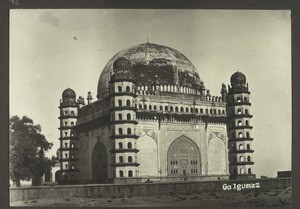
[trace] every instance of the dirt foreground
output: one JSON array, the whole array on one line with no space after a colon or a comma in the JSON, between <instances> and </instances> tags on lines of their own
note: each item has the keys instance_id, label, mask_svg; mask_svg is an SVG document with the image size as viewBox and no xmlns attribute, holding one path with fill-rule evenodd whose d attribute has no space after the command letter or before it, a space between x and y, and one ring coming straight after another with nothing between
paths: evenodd
<instances>
[{"instance_id":1,"label":"dirt foreground","mask_svg":"<svg viewBox=\"0 0 300 209\"><path fill-rule=\"evenodd\" d=\"M149 206L154 207L182 207L220 208L235 208L256 207L291 207L291 188L289 187L286 189L279 189L271 191L247 190L248 191L237 192L203 193L194 193L172 194L161 196L149 196L145 197L141 196L113 196L109 198L95 198L73 197L49 198L11 202L9 206L32 206L55 207L129 207L145 207Z\"/></svg>"}]
</instances>

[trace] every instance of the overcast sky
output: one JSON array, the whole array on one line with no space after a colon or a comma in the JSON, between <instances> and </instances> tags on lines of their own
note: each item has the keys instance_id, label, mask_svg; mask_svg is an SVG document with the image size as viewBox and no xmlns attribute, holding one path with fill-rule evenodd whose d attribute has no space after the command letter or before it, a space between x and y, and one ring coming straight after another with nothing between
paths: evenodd
<instances>
[{"instance_id":1,"label":"overcast sky","mask_svg":"<svg viewBox=\"0 0 300 209\"><path fill-rule=\"evenodd\" d=\"M10 10L10 116L17 115L21 116L26 115L42 126L42 131L47 140L54 143L54 147L48 155L55 155L56 150L59 146L59 119L59 101L63 90L69 87L75 90L78 96L86 96L89 90L96 99L98 80L102 70L109 59L119 51L146 42L148 37L150 42L172 47L185 55L195 66L207 89L211 90L212 95L220 95L221 83L229 84L231 75L238 70L246 75L251 93L253 134L254 158L255 162L254 171L257 175L276 176L278 170L291 170L291 28L290 11L216 10L117 10L110 9L96 10L41 10L18 10Z\"/></svg>"}]
</instances>

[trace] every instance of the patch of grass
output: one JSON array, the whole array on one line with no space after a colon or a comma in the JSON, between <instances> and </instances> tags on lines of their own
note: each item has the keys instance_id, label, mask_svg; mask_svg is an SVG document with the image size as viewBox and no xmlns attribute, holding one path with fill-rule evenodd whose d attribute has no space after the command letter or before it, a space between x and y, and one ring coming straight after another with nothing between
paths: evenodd
<instances>
[{"instance_id":1,"label":"patch of grass","mask_svg":"<svg viewBox=\"0 0 300 209\"><path fill-rule=\"evenodd\" d=\"M39 201L35 200L31 200L30 203L37 203Z\"/></svg>"},{"instance_id":2,"label":"patch of grass","mask_svg":"<svg viewBox=\"0 0 300 209\"><path fill-rule=\"evenodd\" d=\"M108 199L107 202L112 202L112 200L110 199Z\"/></svg>"},{"instance_id":3,"label":"patch of grass","mask_svg":"<svg viewBox=\"0 0 300 209\"><path fill-rule=\"evenodd\" d=\"M70 201L70 199L68 198L63 199L66 201Z\"/></svg>"},{"instance_id":4,"label":"patch of grass","mask_svg":"<svg viewBox=\"0 0 300 209\"><path fill-rule=\"evenodd\" d=\"M128 195L127 198L132 198L132 196L130 195Z\"/></svg>"},{"instance_id":5,"label":"patch of grass","mask_svg":"<svg viewBox=\"0 0 300 209\"><path fill-rule=\"evenodd\" d=\"M181 197L180 195L179 200L183 201L187 199L186 197L182 196Z\"/></svg>"},{"instance_id":6,"label":"patch of grass","mask_svg":"<svg viewBox=\"0 0 300 209\"><path fill-rule=\"evenodd\" d=\"M124 195L120 195L119 198L124 198Z\"/></svg>"},{"instance_id":7,"label":"patch of grass","mask_svg":"<svg viewBox=\"0 0 300 209\"><path fill-rule=\"evenodd\" d=\"M254 194L254 198L255 197L259 196L260 192L261 191L256 190Z\"/></svg>"},{"instance_id":8,"label":"patch of grass","mask_svg":"<svg viewBox=\"0 0 300 209\"><path fill-rule=\"evenodd\" d=\"M159 196L157 196L157 198L162 198Z\"/></svg>"}]
</instances>

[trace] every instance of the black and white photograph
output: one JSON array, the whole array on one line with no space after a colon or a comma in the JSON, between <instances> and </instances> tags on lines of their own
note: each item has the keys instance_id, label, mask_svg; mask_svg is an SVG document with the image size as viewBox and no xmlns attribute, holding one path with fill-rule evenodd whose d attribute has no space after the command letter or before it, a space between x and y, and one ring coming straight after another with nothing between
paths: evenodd
<instances>
[{"instance_id":1,"label":"black and white photograph","mask_svg":"<svg viewBox=\"0 0 300 209\"><path fill-rule=\"evenodd\" d=\"M192 208L292 207L292 91L291 10L162 9L11 9L9 17L9 206L46 207L167 207Z\"/></svg>"}]
</instances>

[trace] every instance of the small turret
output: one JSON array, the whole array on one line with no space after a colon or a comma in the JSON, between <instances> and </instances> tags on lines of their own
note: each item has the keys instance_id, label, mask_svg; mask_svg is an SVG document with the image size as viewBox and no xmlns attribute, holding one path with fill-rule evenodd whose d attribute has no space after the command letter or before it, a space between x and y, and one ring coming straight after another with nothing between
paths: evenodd
<instances>
[{"instance_id":1,"label":"small turret","mask_svg":"<svg viewBox=\"0 0 300 209\"><path fill-rule=\"evenodd\" d=\"M227 97L227 92L226 85L224 83L222 84L221 93L222 101L225 102Z\"/></svg>"},{"instance_id":2,"label":"small turret","mask_svg":"<svg viewBox=\"0 0 300 209\"><path fill-rule=\"evenodd\" d=\"M88 105L92 102L93 98L90 91L89 90L87 97L87 101Z\"/></svg>"}]
</instances>

